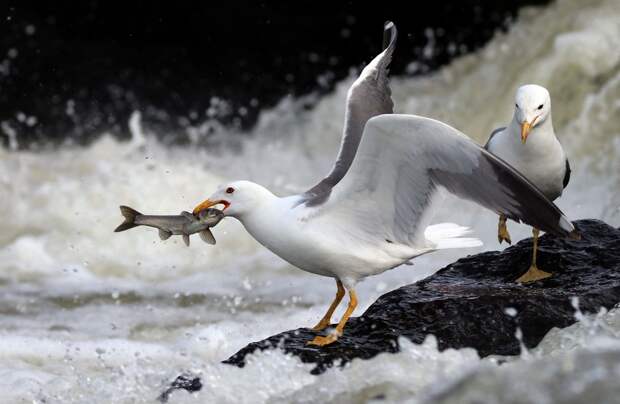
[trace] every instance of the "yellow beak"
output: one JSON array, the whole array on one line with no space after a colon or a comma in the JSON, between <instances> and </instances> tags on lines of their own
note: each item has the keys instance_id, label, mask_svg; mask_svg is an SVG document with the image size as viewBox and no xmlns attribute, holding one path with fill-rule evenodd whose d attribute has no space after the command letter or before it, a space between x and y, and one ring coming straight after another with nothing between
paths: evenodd
<instances>
[{"instance_id":1,"label":"yellow beak","mask_svg":"<svg viewBox=\"0 0 620 404\"><path fill-rule=\"evenodd\" d=\"M202 211L206 209L215 205L221 204L225 206L223 210L225 210L230 204L229 202L224 200L220 200L214 201L207 199L195 207L192 214L196 215Z\"/></svg>"},{"instance_id":2,"label":"yellow beak","mask_svg":"<svg viewBox=\"0 0 620 404\"><path fill-rule=\"evenodd\" d=\"M532 124L526 121L522 123L521 130L521 139L523 144L525 144L528 136L531 130L532 126Z\"/></svg>"}]
</instances>

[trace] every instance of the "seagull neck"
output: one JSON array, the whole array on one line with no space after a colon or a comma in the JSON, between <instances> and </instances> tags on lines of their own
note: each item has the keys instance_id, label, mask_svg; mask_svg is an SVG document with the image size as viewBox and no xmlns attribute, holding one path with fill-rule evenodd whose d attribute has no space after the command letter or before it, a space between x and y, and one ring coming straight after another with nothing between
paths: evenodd
<instances>
[{"instance_id":1,"label":"seagull neck","mask_svg":"<svg viewBox=\"0 0 620 404\"><path fill-rule=\"evenodd\" d=\"M285 243L291 233L287 231L287 227L295 221L292 215L291 204L291 197L287 197L281 198L271 194L264 198L249 210L236 217L243 225L247 232L260 243L273 251L274 243Z\"/></svg>"},{"instance_id":2,"label":"seagull neck","mask_svg":"<svg viewBox=\"0 0 620 404\"><path fill-rule=\"evenodd\" d=\"M267 189L263 187L258 187L254 192L251 202L248 203L247 206L252 206L252 208L238 213L234 216L238 219L242 221L251 220L252 217L264 215L271 210L270 207L275 204L276 201L281 199Z\"/></svg>"}]
</instances>

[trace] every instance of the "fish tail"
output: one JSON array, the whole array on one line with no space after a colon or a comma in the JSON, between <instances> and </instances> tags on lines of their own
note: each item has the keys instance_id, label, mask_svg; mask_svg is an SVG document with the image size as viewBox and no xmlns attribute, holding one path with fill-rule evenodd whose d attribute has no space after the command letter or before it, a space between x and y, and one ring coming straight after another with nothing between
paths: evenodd
<instances>
[{"instance_id":1,"label":"fish tail","mask_svg":"<svg viewBox=\"0 0 620 404\"><path fill-rule=\"evenodd\" d=\"M114 231L119 232L127 230L132 228L138 226L135 222L136 216L141 215L141 213L127 206L120 206L120 210L125 219L125 221L117 227Z\"/></svg>"}]
</instances>

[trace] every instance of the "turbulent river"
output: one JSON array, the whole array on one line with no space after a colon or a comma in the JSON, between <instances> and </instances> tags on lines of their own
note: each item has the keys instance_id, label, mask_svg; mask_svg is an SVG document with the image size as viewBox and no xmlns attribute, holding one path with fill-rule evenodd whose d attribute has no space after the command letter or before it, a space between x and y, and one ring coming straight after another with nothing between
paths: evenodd
<instances>
[{"instance_id":1,"label":"turbulent river","mask_svg":"<svg viewBox=\"0 0 620 404\"><path fill-rule=\"evenodd\" d=\"M219 244L210 247L194 236L188 249L177 236L161 243L155 231L143 228L116 234L111 232L121 221L118 204L126 204L148 213L175 213L192 208L224 181L244 178L264 184L282 195L303 190L329 170L340 140L345 94L354 77L340 83L334 92L317 100L313 110L304 109L305 100L286 99L273 109L265 110L250 135L240 137L221 128L216 137L242 139L233 147L165 147L141 126L138 110L131 118L132 140L124 143L105 133L89 147L71 147L35 152L0 149L0 401L4 403L117 403L152 402L168 382L186 369L200 374L205 387L194 396L181 391L172 394L171 402L194 403L364 402L521 403L618 402L620 393L620 316L617 309L586 317L576 313L580 321L567 329L551 331L537 348L514 358L480 358L473 349L438 351L432 336L421 346L402 340L400 354L386 354L317 376L309 374L310 366L276 351L255 354L244 369L218 363L248 343L288 329L315 324L334 294L334 281L295 269L258 245L233 218L223 221L214 231ZM571 219L600 218L617 227L620 221L620 8L617 0L559 0L545 8L523 8L516 23L477 52L461 57L432 75L391 79L396 112L425 115L447 122L483 144L492 129L510 121L515 91L519 85L532 82L546 86L551 91L554 127L571 160L573 175L567 190L557 203ZM486 244L480 248L437 253L418 258L413 265L398 268L360 283L358 315L382 293L427 276L460 256L498 247L495 214L449 196L437 211L435 222L451 221L468 226ZM531 229L510 222L513 240L529 236ZM2 133L16 144L20 136L4 124ZM204 128L194 127L192 134L199 138Z\"/></svg>"}]
</instances>

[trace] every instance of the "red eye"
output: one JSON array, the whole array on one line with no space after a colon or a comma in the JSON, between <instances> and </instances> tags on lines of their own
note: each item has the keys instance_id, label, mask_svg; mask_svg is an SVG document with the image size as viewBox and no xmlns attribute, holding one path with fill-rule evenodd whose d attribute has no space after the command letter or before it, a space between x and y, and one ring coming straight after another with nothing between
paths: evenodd
<instances>
[{"instance_id":1,"label":"red eye","mask_svg":"<svg viewBox=\"0 0 620 404\"><path fill-rule=\"evenodd\" d=\"M231 194L234 192L234 188L233 187L229 187L226 189L226 193Z\"/></svg>"}]
</instances>

